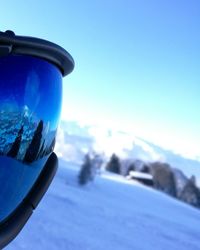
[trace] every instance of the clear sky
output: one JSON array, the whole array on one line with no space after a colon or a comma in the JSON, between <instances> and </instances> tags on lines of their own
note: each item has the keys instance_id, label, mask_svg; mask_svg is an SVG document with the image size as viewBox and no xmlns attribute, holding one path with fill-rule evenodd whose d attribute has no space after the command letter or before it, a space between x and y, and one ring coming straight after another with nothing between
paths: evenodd
<instances>
[{"instance_id":1,"label":"clear sky","mask_svg":"<svg viewBox=\"0 0 200 250\"><path fill-rule=\"evenodd\" d=\"M170 0L84 0L59 0L55 1L45 0L8 0L0 2L1 15L0 16L1 30L12 29L18 34L37 36L57 43L69 51L75 59L76 64L74 72L64 79L63 108L62 119L71 119L89 123L98 123L107 126L113 126L128 130L167 148L186 154L200 157L200 117L199 113L200 99L200 0Z\"/></svg>"}]
</instances>

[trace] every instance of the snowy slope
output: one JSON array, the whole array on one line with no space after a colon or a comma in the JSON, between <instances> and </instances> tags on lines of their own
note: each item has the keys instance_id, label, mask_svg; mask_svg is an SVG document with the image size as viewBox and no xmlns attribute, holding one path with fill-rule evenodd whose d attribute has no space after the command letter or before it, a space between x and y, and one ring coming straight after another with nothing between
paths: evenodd
<instances>
[{"instance_id":1,"label":"snowy slope","mask_svg":"<svg viewBox=\"0 0 200 250\"><path fill-rule=\"evenodd\" d=\"M38 250L50 249L89 250L134 250L162 250L195 250L200 249L200 211L192 207L178 201L164 194L143 186L135 182L130 182L117 175L103 173L101 177L98 176L95 182L81 188L77 184L78 165L73 165L61 160L59 170L47 194L21 233L6 249L9 250L31 249Z\"/></svg>"}]
</instances>

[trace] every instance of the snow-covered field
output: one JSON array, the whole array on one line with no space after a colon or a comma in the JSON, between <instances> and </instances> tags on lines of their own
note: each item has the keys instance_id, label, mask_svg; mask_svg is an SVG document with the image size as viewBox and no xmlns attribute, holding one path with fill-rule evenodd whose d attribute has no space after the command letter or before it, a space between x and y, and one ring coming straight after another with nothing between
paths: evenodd
<instances>
[{"instance_id":1,"label":"snow-covered field","mask_svg":"<svg viewBox=\"0 0 200 250\"><path fill-rule=\"evenodd\" d=\"M81 188L77 183L78 167L60 159L60 166L57 174L49 190L30 220L19 235L6 249L9 250L27 249L42 250L46 249L92 250L144 250L195 250L200 249L200 211L186 204L180 202L164 194L134 182L130 182L122 177L112 174L104 173L96 178L95 182Z\"/></svg>"}]
</instances>

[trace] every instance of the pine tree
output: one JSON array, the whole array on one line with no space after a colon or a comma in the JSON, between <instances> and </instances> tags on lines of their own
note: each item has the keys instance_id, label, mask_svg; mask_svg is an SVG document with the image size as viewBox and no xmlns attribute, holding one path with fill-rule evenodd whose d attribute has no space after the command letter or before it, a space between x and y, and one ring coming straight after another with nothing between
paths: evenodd
<instances>
[{"instance_id":1,"label":"pine tree","mask_svg":"<svg viewBox=\"0 0 200 250\"><path fill-rule=\"evenodd\" d=\"M195 178L193 175L187 182L182 191L179 198L183 201L196 207L200 208L200 191L198 187L196 186L195 182Z\"/></svg>"},{"instance_id":2,"label":"pine tree","mask_svg":"<svg viewBox=\"0 0 200 250\"><path fill-rule=\"evenodd\" d=\"M86 154L84 162L82 166L78 177L79 183L81 185L85 185L87 182L92 180L92 164L89 154Z\"/></svg>"},{"instance_id":3,"label":"pine tree","mask_svg":"<svg viewBox=\"0 0 200 250\"><path fill-rule=\"evenodd\" d=\"M37 155L38 155L42 138L43 125L43 121L41 119L36 129L31 142L28 148L24 157L24 159L23 161L27 163L30 163L37 159Z\"/></svg>"},{"instance_id":4,"label":"pine tree","mask_svg":"<svg viewBox=\"0 0 200 250\"><path fill-rule=\"evenodd\" d=\"M23 126L22 126L19 131L15 140L14 143L13 143L11 148L7 154L7 156L14 158L16 158L18 154L20 148L23 132Z\"/></svg>"},{"instance_id":5,"label":"pine tree","mask_svg":"<svg viewBox=\"0 0 200 250\"><path fill-rule=\"evenodd\" d=\"M117 155L113 154L111 157L109 162L107 163L106 170L117 174L120 174L120 170L121 166L120 165L120 161Z\"/></svg>"}]
</instances>

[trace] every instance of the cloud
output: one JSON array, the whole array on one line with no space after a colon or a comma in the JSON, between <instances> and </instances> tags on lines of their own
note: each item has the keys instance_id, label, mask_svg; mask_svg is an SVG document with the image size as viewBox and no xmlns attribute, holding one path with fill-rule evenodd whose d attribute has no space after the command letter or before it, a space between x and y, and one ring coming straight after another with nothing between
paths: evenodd
<instances>
[{"instance_id":1,"label":"cloud","mask_svg":"<svg viewBox=\"0 0 200 250\"><path fill-rule=\"evenodd\" d=\"M33 113L36 108L40 100L40 93L39 89L40 81L39 77L35 71L32 71L29 75L27 79L25 90L24 101L24 102Z\"/></svg>"},{"instance_id":2,"label":"cloud","mask_svg":"<svg viewBox=\"0 0 200 250\"><path fill-rule=\"evenodd\" d=\"M148 161L167 161L167 153L166 149L170 151L183 157L191 159L200 160L200 154L199 154L196 146L190 148L189 145L184 144L181 140L177 141L174 141L174 149L167 147L166 148L161 145L160 149L151 145L151 143L146 142L140 139L130 132L122 132L117 128L108 129L107 126L91 125L86 126L82 124L77 123L76 133L79 133L80 129L80 139L78 135L75 140L72 135L67 134L70 138L67 138L64 130L59 129L57 139L56 149L57 154L63 157L68 160L72 160L77 159L80 161L82 160L84 154L93 150L97 152L102 153L107 157L110 157L114 152L121 158L139 158ZM87 134L84 134L87 138L83 137L83 133L81 131L87 129ZM159 145L157 142L155 145Z\"/></svg>"},{"instance_id":3,"label":"cloud","mask_svg":"<svg viewBox=\"0 0 200 250\"><path fill-rule=\"evenodd\" d=\"M89 133L93 138L94 136L94 150L98 152L102 152L108 157L115 153L121 157L123 158L127 157L127 151L132 149L133 145L133 138L127 134L125 133L120 132L116 130L106 129L108 128L95 126L89 129Z\"/></svg>"},{"instance_id":4,"label":"cloud","mask_svg":"<svg viewBox=\"0 0 200 250\"><path fill-rule=\"evenodd\" d=\"M157 152L156 151L154 148L143 141L137 138L135 138L135 145L140 146L142 149L141 154L140 152L139 158L143 159L141 160L152 161L159 161L164 162L166 161L166 157L164 155Z\"/></svg>"},{"instance_id":5,"label":"cloud","mask_svg":"<svg viewBox=\"0 0 200 250\"><path fill-rule=\"evenodd\" d=\"M79 152L75 146L76 145L66 143L65 138L65 131L59 127L57 132L56 141L55 149L54 150L58 157L61 157L67 161L75 162L79 163L82 159L82 157Z\"/></svg>"}]
</instances>

